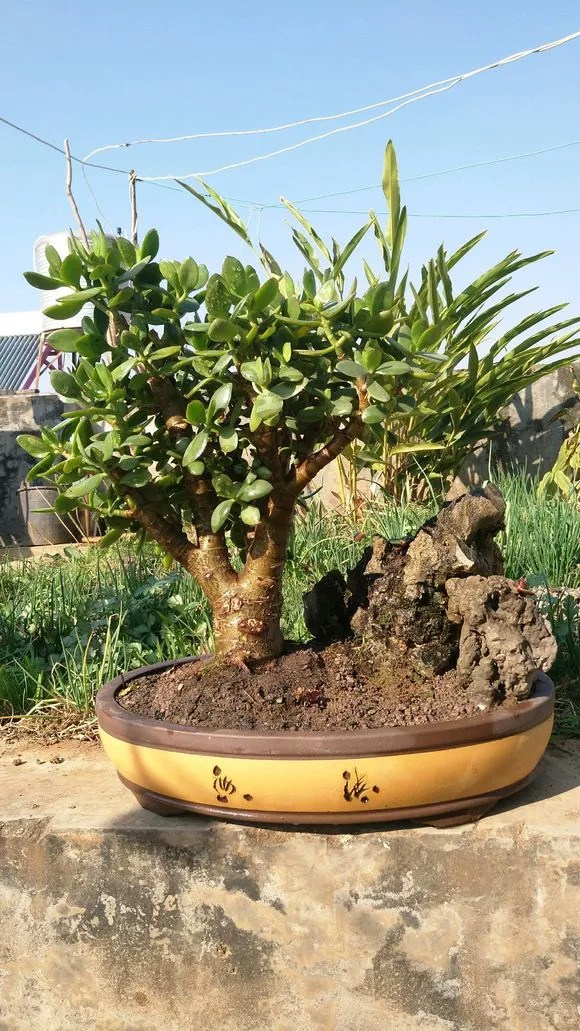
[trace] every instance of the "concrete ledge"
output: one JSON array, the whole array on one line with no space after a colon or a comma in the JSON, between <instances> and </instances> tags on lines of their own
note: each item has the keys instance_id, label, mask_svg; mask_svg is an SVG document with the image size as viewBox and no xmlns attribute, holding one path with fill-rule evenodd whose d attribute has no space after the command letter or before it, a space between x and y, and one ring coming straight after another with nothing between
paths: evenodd
<instances>
[{"instance_id":1,"label":"concrete ledge","mask_svg":"<svg viewBox=\"0 0 580 1031\"><path fill-rule=\"evenodd\" d=\"M188 818L162 819L137 808L95 746L60 763L37 763L34 751L17 767L10 753L0 759L0 1030L183 1031L308 1031L312 1028L343 1031L451 1029L455 1031L574 1029L580 1025L580 749L570 743L551 748L536 784L479 824L445 831L401 826L349 834L297 833Z\"/></svg>"}]
</instances>

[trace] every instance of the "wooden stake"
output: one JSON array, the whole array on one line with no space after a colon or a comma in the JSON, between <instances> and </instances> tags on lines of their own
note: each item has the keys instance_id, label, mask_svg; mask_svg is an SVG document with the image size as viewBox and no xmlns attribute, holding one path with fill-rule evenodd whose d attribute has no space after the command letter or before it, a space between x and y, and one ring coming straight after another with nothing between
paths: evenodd
<instances>
[{"instance_id":1,"label":"wooden stake","mask_svg":"<svg viewBox=\"0 0 580 1031\"><path fill-rule=\"evenodd\" d=\"M86 248L89 249L89 243L87 234L81 218L79 210L72 192L72 164L68 139L64 139L64 145L66 160L66 191L77 222L82 240Z\"/></svg>"},{"instance_id":2,"label":"wooden stake","mask_svg":"<svg viewBox=\"0 0 580 1031\"><path fill-rule=\"evenodd\" d=\"M131 208L131 241L135 246L138 241L137 231L138 223L137 198L136 191L136 174L134 170L131 170L129 174L129 192Z\"/></svg>"}]
</instances>

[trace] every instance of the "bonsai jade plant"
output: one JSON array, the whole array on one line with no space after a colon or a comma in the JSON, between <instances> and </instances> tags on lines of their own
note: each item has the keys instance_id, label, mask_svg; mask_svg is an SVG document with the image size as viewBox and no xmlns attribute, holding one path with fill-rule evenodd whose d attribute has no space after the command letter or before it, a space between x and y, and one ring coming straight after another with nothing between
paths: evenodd
<instances>
[{"instance_id":1,"label":"bonsai jade plant","mask_svg":"<svg viewBox=\"0 0 580 1031\"><path fill-rule=\"evenodd\" d=\"M129 529L142 531L198 580L212 608L216 658L209 670L244 676L285 650L280 628L283 570L296 504L322 470L358 440L357 460L374 464L387 446L391 455L443 448L435 432L420 437L422 422L447 416L472 445L492 427L499 400L536 379L540 360L555 368L571 334L555 335L578 319L539 330L535 326L553 312L529 316L499 339L490 358L478 358L477 344L489 331L496 315L519 295L488 303L517 269L541 256L522 258L515 252L456 295L448 273L479 238L448 256L441 247L408 304L407 274L399 275L407 214L400 204L395 154L388 144L383 181L390 214L385 232L374 213L344 248L326 245L298 211L287 205L301 227L292 233L309 266L297 283L262 246L257 254L265 274L229 255L215 274L193 259L157 261L158 233L152 229L138 245L94 231L88 248L71 236L69 255L63 259L48 247L49 277L27 273L28 282L42 289L71 288L46 313L60 321L75 317L89 301L95 312L79 329L62 329L50 335L53 347L74 354L71 370L52 373L53 389L74 404L57 427L19 441L38 461L28 475L53 480L60 490L54 509L64 515L80 505L92 508L108 524L105 546ZM370 730L328 748L315 735L302 746L308 773L292 762L292 788L288 787L288 744L280 744L280 760L268 760L267 782L242 792L244 740L253 734L217 738L181 726L183 753L164 751L159 720L140 738L144 721L120 708L116 693L135 679L132 674L102 692L99 715L103 739L122 776L148 806L231 811L233 797L242 816L293 812L298 822L334 813L329 786L315 802L306 802L313 764L331 779L339 777L339 819L353 819L352 803L373 810L375 819L441 804L466 812L457 802L453 763L440 793L388 799L377 771L361 770L357 755L400 761L409 746L392 731ZM475 783L464 790L462 801L521 782L535 765L549 734L550 698L546 688L523 730L534 738L528 760L485 787ZM368 286L346 285L346 265L371 227L377 239L386 274L381 279L365 264ZM252 247L246 227L222 197L204 183L204 193L183 184ZM441 748L440 723L425 728L429 742ZM514 740L515 716L507 714L505 741ZM245 750L255 758L263 753L253 739ZM455 625L461 624L461 602L454 596ZM173 787L172 776L189 784L185 793ZM373 745L358 740L362 734L376 735ZM276 748L266 741L264 755L276 755ZM499 357L514 338L518 346ZM474 558L472 572L482 572Z\"/></svg>"}]
</instances>

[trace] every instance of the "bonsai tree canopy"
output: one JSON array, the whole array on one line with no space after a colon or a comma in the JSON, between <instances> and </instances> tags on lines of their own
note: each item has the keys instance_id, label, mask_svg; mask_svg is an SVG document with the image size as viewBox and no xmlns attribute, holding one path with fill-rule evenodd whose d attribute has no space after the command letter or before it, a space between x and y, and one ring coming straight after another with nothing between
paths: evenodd
<instances>
[{"instance_id":1,"label":"bonsai tree canopy","mask_svg":"<svg viewBox=\"0 0 580 1031\"><path fill-rule=\"evenodd\" d=\"M124 238L108 239L101 228L91 234L89 248L71 235L69 254L63 259L48 246L49 277L27 272L27 281L40 289L71 288L45 313L62 321L76 316L89 301L95 313L78 328L51 333L51 345L74 355L72 371L52 373L53 389L76 405L54 429L43 429L41 437L21 436L20 443L38 459L28 478L44 477L60 487L55 510L64 515L80 505L94 509L108 523L105 545L129 529L141 529L198 580L212 607L217 654L239 661L277 656L283 648L280 625L282 575L296 502L324 467L358 440L357 460L375 467L387 448L390 455L443 449L436 430L438 420L451 419L456 440L473 444L490 431L499 404L543 373L565 362L562 353L576 329L552 340L553 333L577 325L577 318L534 332L501 358L507 344L559 309L528 317L499 339L484 362L476 347L493 327L498 313L522 294L490 302L518 268L538 259L513 253L455 296L449 271L480 240L478 236L450 256L442 247L423 271L420 287L407 289L407 274L400 274L407 211L401 207L395 154L391 143L386 150L383 184L390 214L385 230L374 213L343 249L334 240L329 248L295 207L286 203L299 225L292 234L308 265L300 282L281 269L265 247L256 251L258 269L229 255L215 274L189 256L185 261L158 260L159 235L152 229L137 247ZM370 228L375 234L386 273L380 278L364 262L367 284L346 281L345 268ZM223 198L204 183L204 193L182 183L253 248L245 226ZM539 362L552 360L538 373Z\"/></svg>"}]
</instances>

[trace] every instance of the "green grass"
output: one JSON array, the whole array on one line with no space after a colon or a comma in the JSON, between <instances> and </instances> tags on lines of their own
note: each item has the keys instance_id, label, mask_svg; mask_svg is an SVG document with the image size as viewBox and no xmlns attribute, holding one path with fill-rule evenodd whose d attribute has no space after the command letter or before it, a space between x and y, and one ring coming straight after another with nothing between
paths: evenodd
<instances>
[{"instance_id":1,"label":"green grass","mask_svg":"<svg viewBox=\"0 0 580 1031\"><path fill-rule=\"evenodd\" d=\"M498 482L506 501L506 531L497 539L504 556L507 575L513 578L526 576L531 583L574 588L580 587L580 510L564 498L543 499L538 502L534 485L528 485L523 475L501 477Z\"/></svg>"},{"instance_id":2,"label":"green grass","mask_svg":"<svg viewBox=\"0 0 580 1031\"><path fill-rule=\"evenodd\" d=\"M124 670L168 658L211 650L212 636L208 609L196 583L180 569L165 570L162 557L152 545L141 548L127 544L105 552L78 553L71 549L64 561L0 565L0 714L37 712L58 706L87 712L99 685ZM434 508L376 501L357 524L313 505L297 519L285 575L283 625L286 638L305 639L301 596L330 568L350 568L376 533L395 540L417 529ZM527 576L533 584L580 587L580 512L560 499L537 502L534 491L519 477L510 477L500 483L508 503L507 528L500 541L509 577ZM564 733L580 735L580 625L577 607L571 603L546 601L546 609L561 648L553 675L558 683L558 725Z\"/></svg>"}]
</instances>

